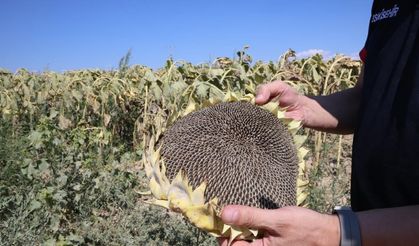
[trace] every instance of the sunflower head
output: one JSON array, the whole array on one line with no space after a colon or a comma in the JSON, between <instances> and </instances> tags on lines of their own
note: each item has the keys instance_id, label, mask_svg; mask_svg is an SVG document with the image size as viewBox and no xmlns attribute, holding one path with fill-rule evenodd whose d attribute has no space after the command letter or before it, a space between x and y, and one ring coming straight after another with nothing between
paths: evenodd
<instances>
[{"instance_id":1,"label":"sunflower head","mask_svg":"<svg viewBox=\"0 0 419 246\"><path fill-rule=\"evenodd\" d=\"M194 225L216 236L228 237L232 240L237 237L248 239L257 238L258 232L249 228L238 228L224 225L219 216L222 207L229 204L237 204L269 209L295 205L301 202L305 195L302 191L301 179L303 169L302 158L305 154L300 147L303 139L295 134L300 122L283 119L283 113L276 104L269 104L263 107L255 106L253 97L247 96L240 99L230 93L228 102L215 103L199 108L195 105L187 107L191 112L178 114L184 116L179 119L165 131L157 144L151 143L144 162L150 182L150 189L156 199L154 203L181 213Z\"/></svg>"}]
</instances>

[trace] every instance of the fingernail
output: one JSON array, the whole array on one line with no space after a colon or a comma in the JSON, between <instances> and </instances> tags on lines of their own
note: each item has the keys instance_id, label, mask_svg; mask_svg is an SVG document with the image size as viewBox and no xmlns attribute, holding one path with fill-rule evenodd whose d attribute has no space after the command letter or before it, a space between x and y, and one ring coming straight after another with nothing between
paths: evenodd
<instances>
[{"instance_id":1,"label":"fingernail","mask_svg":"<svg viewBox=\"0 0 419 246\"><path fill-rule=\"evenodd\" d=\"M263 96L259 95L257 95L255 99L255 102L258 104L264 101L263 98Z\"/></svg>"},{"instance_id":2,"label":"fingernail","mask_svg":"<svg viewBox=\"0 0 419 246\"><path fill-rule=\"evenodd\" d=\"M223 221L228 224L231 223L233 223L237 221L239 216L239 212L237 210L233 209L227 209L227 210L223 212Z\"/></svg>"}]
</instances>

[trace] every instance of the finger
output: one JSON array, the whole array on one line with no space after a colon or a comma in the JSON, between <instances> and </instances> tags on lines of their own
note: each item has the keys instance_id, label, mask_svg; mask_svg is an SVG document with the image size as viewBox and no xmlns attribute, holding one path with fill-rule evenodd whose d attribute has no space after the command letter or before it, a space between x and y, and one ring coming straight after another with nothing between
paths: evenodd
<instances>
[{"instance_id":1,"label":"finger","mask_svg":"<svg viewBox=\"0 0 419 246\"><path fill-rule=\"evenodd\" d=\"M257 239L250 243L251 246L266 246L264 243L263 237L262 239Z\"/></svg>"},{"instance_id":2,"label":"finger","mask_svg":"<svg viewBox=\"0 0 419 246\"><path fill-rule=\"evenodd\" d=\"M243 246L241 245L248 246L264 246L264 244L263 239L256 239L251 242L244 241L240 240L236 240L232 242L231 246ZM228 246L229 239L227 238L217 238L217 240L219 244L219 246Z\"/></svg>"},{"instance_id":3,"label":"finger","mask_svg":"<svg viewBox=\"0 0 419 246\"><path fill-rule=\"evenodd\" d=\"M241 245L249 246L247 245L256 246L263 246L263 242L262 239L256 239L255 241L249 242L241 240L235 240L229 245L234 246L243 246ZM217 240L220 246L228 246L229 239L227 238L217 238Z\"/></svg>"},{"instance_id":4,"label":"finger","mask_svg":"<svg viewBox=\"0 0 419 246\"><path fill-rule=\"evenodd\" d=\"M231 245L232 246L248 246L252 245L250 242L239 240L235 241L233 241Z\"/></svg>"},{"instance_id":5,"label":"finger","mask_svg":"<svg viewBox=\"0 0 419 246\"><path fill-rule=\"evenodd\" d=\"M250 242L241 240L233 241L234 242L230 245L232 246L264 246L264 244L263 239L257 239L255 240Z\"/></svg>"},{"instance_id":6,"label":"finger","mask_svg":"<svg viewBox=\"0 0 419 246\"><path fill-rule=\"evenodd\" d=\"M257 89L255 101L258 105L264 104L268 102L272 99L277 96L280 96L286 89L288 85L281 81L276 81L269 83L261 86Z\"/></svg>"},{"instance_id":7,"label":"finger","mask_svg":"<svg viewBox=\"0 0 419 246\"><path fill-rule=\"evenodd\" d=\"M245 206L235 205L230 206L226 206L222 211L221 217L224 223L231 225L240 226L255 229L270 229L270 225L272 225L275 221L275 215L271 210L267 210Z\"/></svg>"},{"instance_id":8,"label":"finger","mask_svg":"<svg viewBox=\"0 0 419 246\"><path fill-rule=\"evenodd\" d=\"M217 238L217 240L220 246L227 246L228 244L228 238Z\"/></svg>"}]
</instances>

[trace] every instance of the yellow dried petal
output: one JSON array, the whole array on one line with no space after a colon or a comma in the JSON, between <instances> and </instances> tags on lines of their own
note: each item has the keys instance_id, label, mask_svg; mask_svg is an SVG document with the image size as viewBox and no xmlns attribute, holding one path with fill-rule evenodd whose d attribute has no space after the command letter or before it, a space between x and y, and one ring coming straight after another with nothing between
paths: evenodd
<instances>
[{"instance_id":1,"label":"yellow dried petal","mask_svg":"<svg viewBox=\"0 0 419 246\"><path fill-rule=\"evenodd\" d=\"M200 228L206 231L216 232L218 233L220 232L222 228L222 224L223 224L220 218L216 215L215 210L211 207L212 206L208 203L204 205L188 207L184 212L184 214L189 220L192 223L199 228Z\"/></svg>"},{"instance_id":2,"label":"yellow dried petal","mask_svg":"<svg viewBox=\"0 0 419 246\"><path fill-rule=\"evenodd\" d=\"M154 197L155 197L158 199L167 199L167 196L168 184L165 184L161 179L157 178L152 178L149 183L149 186L152 193Z\"/></svg>"},{"instance_id":3,"label":"yellow dried petal","mask_svg":"<svg viewBox=\"0 0 419 246\"><path fill-rule=\"evenodd\" d=\"M205 202L205 197L204 195L206 187L206 183L204 181L200 186L195 189L192 194L191 201L193 205L197 205L204 204Z\"/></svg>"},{"instance_id":4,"label":"yellow dried petal","mask_svg":"<svg viewBox=\"0 0 419 246\"><path fill-rule=\"evenodd\" d=\"M295 147L298 149L303 145L307 138L307 136L305 135L300 135L294 134L296 135L293 135Z\"/></svg>"},{"instance_id":5,"label":"yellow dried petal","mask_svg":"<svg viewBox=\"0 0 419 246\"><path fill-rule=\"evenodd\" d=\"M308 194L304 192L300 192L297 196L297 205L299 206L303 204L306 199L308 195Z\"/></svg>"},{"instance_id":6,"label":"yellow dried petal","mask_svg":"<svg viewBox=\"0 0 419 246\"><path fill-rule=\"evenodd\" d=\"M225 102L232 102L239 101L239 97L233 92L229 90L228 90L223 100Z\"/></svg>"},{"instance_id":7,"label":"yellow dried petal","mask_svg":"<svg viewBox=\"0 0 419 246\"><path fill-rule=\"evenodd\" d=\"M185 175L184 176L182 172L179 172L177 176L173 180L169 188L168 193L169 206L173 209L176 210L184 211L189 207L193 205L191 199L193 191L192 190L191 186L189 186L188 181Z\"/></svg>"},{"instance_id":8,"label":"yellow dried petal","mask_svg":"<svg viewBox=\"0 0 419 246\"><path fill-rule=\"evenodd\" d=\"M297 187L301 187L306 186L310 183L309 182L308 180L297 179Z\"/></svg>"},{"instance_id":9,"label":"yellow dried petal","mask_svg":"<svg viewBox=\"0 0 419 246\"><path fill-rule=\"evenodd\" d=\"M190 101L186 109L182 112L182 116L185 116L190 113L196 110L197 110L197 104L195 102L191 101Z\"/></svg>"},{"instance_id":10,"label":"yellow dried petal","mask_svg":"<svg viewBox=\"0 0 419 246\"><path fill-rule=\"evenodd\" d=\"M298 156L299 160L303 160L306 155L309 151L308 149L302 147L300 148L299 148L298 152Z\"/></svg>"},{"instance_id":11,"label":"yellow dried petal","mask_svg":"<svg viewBox=\"0 0 419 246\"><path fill-rule=\"evenodd\" d=\"M226 224L223 224L223 227L221 233L223 236L228 236L228 235L227 233L229 229L231 229L231 226Z\"/></svg>"},{"instance_id":12,"label":"yellow dried petal","mask_svg":"<svg viewBox=\"0 0 419 246\"><path fill-rule=\"evenodd\" d=\"M240 101L250 102L251 104L255 105L255 99L254 95L250 94L246 94L246 95L240 98Z\"/></svg>"},{"instance_id":13,"label":"yellow dried petal","mask_svg":"<svg viewBox=\"0 0 419 246\"><path fill-rule=\"evenodd\" d=\"M256 229L249 229L249 230L252 234L255 238L258 234L258 230Z\"/></svg>"},{"instance_id":14,"label":"yellow dried petal","mask_svg":"<svg viewBox=\"0 0 419 246\"><path fill-rule=\"evenodd\" d=\"M148 191L135 191L134 189L135 193L142 195L151 195L152 194L150 190Z\"/></svg>"},{"instance_id":15,"label":"yellow dried petal","mask_svg":"<svg viewBox=\"0 0 419 246\"><path fill-rule=\"evenodd\" d=\"M216 104L221 102L222 100L215 98L209 98L209 99L204 101L203 103L202 101L202 106L204 107L208 107Z\"/></svg>"},{"instance_id":16,"label":"yellow dried petal","mask_svg":"<svg viewBox=\"0 0 419 246\"><path fill-rule=\"evenodd\" d=\"M163 207L167 209L169 209L169 202L166 200L157 200L152 203L153 204Z\"/></svg>"},{"instance_id":17,"label":"yellow dried petal","mask_svg":"<svg viewBox=\"0 0 419 246\"><path fill-rule=\"evenodd\" d=\"M274 102L270 102L266 104L261 107L265 109L266 110L267 110L275 115L278 115L279 107L278 108L278 103Z\"/></svg>"},{"instance_id":18,"label":"yellow dried petal","mask_svg":"<svg viewBox=\"0 0 419 246\"><path fill-rule=\"evenodd\" d=\"M295 132L296 133L301 126L301 121L293 120L291 120L287 125L289 130L292 132Z\"/></svg>"},{"instance_id":19,"label":"yellow dried petal","mask_svg":"<svg viewBox=\"0 0 419 246\"><path fill-rule=\"evenodd\" d=\"M230 234L229 245L238 237L242 234L243 234L242 230L240 230L240 228L232 226L231 225Z\"/></svg>"}]
</instances>

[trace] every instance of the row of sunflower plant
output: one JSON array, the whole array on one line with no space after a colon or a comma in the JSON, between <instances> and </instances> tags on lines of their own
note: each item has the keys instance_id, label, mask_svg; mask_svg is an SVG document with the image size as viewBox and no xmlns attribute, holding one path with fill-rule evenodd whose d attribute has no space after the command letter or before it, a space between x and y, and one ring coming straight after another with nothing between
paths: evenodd
<instances>
[{"instance_id":1,"label":"row of sunflower plant","mask_svg":"<svg viewBox=\"0 0 419 246\"><path fill-rule=\"evenodd\" d=\"M360 69L360 63L340 55L326 61L319 55L297 60L294 52L290 50L275 62L253 62L245 48L233 58L218 58L212 63L196 65L186 62L177 62L169 58L163 68L154 70L141 65L125 66L109 71L85 69L60 73L48 71L36 72L21 69L13 73L4 69L0 71L0 244L31 244L60 245L83 244L140 244L185 245L190 244L215 245L214 239L193 228L178 216L159 208L152 207L144 203L147 179L145 175L143 159L144 150L153 133L164 130L157 126L169 124L177 117L176 113L193 105L224 97L228 90L240 96L255 92L258 85L275 80L282 80L294 86L303 93L314 95L328 94L355 85ZM310 137L306 147L313 153L306 158L313 158L313 170L318 170L323 154L327 149L328 137L324 135L315 135L305 130ZM316 207L318 196L308 196L306 206ZM321 183L317 175L317 180L313 184ZM345 194L346 188L338 192Z\"/></svg>"}]
</instances>

